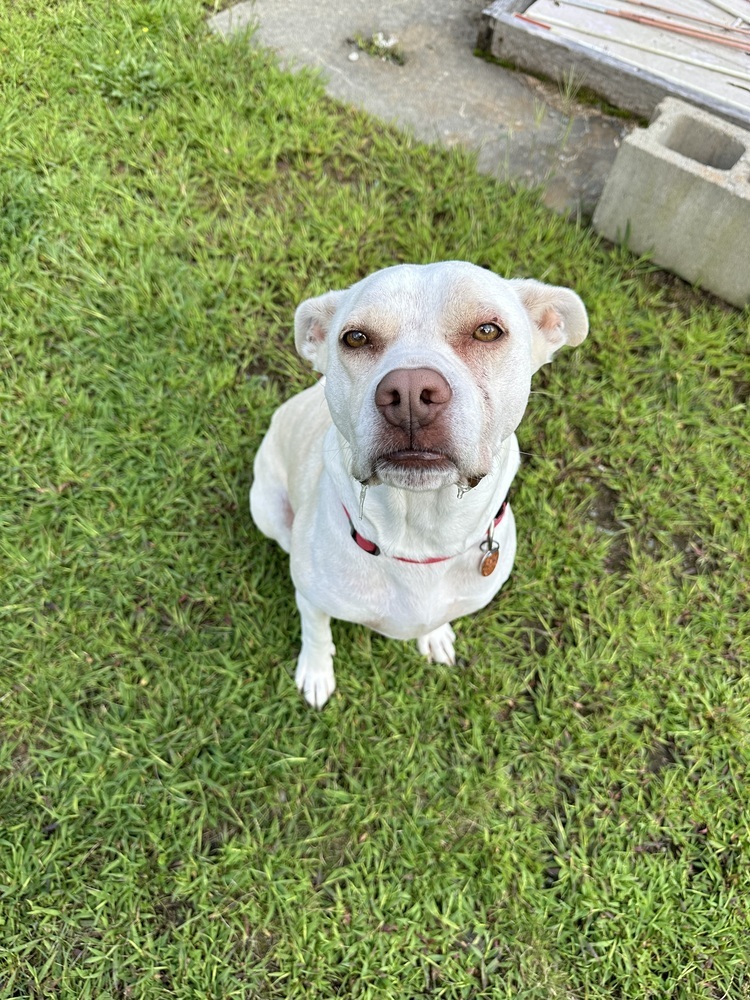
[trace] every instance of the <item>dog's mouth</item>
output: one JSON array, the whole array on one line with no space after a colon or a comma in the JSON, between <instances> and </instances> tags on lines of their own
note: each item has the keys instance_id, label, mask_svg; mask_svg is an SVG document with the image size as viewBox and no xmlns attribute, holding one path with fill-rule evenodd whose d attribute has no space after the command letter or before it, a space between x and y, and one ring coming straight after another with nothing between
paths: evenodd
<instances>
[{"instance_id":1,"label":"dog's mouth","mask_svg":"<svg viewBox=\"0 0 750 1000\"><path fill-rule=\"evenodd\" d=\"M459 481L462 477L456 461L449 455L440 451L416 449L401 449L377 456L373 464L373 475L366 481L368 485L385 484L403 489L420 491L436 489Z\"/></svg>"},{"instance_id":2,"label":"dog's mouth","mask_svg":"<svg viewBox=\"0 0 750 1000\"><path fill-rule=\"evenodd\" d=\"M411 449L404 449L385 454L376 460L376 468L386 465L393 465L408 468L421 468L435 470L451 467L455 469L455 462L447 455L438 451Z\"/></svg>"}]
</instances>

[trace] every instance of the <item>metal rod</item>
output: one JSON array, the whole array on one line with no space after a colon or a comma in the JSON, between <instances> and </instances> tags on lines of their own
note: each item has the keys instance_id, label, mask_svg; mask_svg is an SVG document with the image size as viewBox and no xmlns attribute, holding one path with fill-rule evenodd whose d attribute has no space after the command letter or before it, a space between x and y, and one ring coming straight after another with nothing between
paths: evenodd
<instances>
[{"instance_id":1,"label":"metal rod","mask_svg":"<svg viewBox=\"0 0 750 1000\"><path fill-rule=\"evenodd\" d=\"M543 28L549 28L550 26L532 18L522 13L514 13L516 18L530 24Z\"/></svg>"},{"instance_id":2,"label":"metal rod","mask_svg":"<svg viewBox=\"0 0 750 1000\"><path fill-rule=\"evenodd\" d=\"M657 11L657 12L707 25L721 31L732 32L750 35L750 28L745 28L738 26L725 24L716 20L700 17L679 11L670 7L665 7L642 0L625 0L629 4Z\"/></svg>"},{"instance_id":3,"label":"metal rod","mask_svg":"<svg viewBox=\"0 0 750 1000\"><path fill-rule=\"evenodd\" d=\"M745 7L744 12L737 9L736 7L720 2L720 0L704 0L704 2L725 12L747 23L750 23L750 10Z\"/></svg>"}]
</instances>

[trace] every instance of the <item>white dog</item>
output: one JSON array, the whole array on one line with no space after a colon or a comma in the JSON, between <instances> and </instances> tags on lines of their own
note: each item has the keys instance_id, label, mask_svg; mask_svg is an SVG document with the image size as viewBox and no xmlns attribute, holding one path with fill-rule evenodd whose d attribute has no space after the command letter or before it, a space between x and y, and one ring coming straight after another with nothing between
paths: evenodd
<instances>
[{"instance_id":1,"label":"white dog","mask_svg":"<svg viewBox=\"0 0 750 1000\"><path fill-rule=\"evenodd\" d=\"M416 639L420 652L439 664L455 663L453 619L484 607L510 575L516 548L515 523L506 497L520 461L515 431L526 409L532 374L562 346L581 344L589 331L586 310L574 291L529 280L507 280L470 263L455 262L387 267L342 291L333 291L301 303L294 318L297 351L326 377L280 406L258 451L250 495L251 511L258 528L288 552L302 628L302 643L295 683L311 705L321 708L335 689L330 616L365 625L393 639Z\"/></svg>"}]
</instances>

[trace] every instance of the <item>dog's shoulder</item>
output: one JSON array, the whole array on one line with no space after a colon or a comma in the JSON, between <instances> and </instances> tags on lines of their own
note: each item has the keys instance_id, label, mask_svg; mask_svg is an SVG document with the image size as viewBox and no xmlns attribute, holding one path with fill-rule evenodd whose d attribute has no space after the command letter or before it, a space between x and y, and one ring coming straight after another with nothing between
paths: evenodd
<instances>
[{"instance_id":1,"label":"dog's shoulder","mask_svg":"<svg viewBox=\"0 0 750 1000\"><path fill-rule=\"evenodd\" d=\"M325 398L324 379L321 379L313 385L287 399L274 413L271 424L272 432L285 438L293 437L297 439L300 434L306 438L325 433L331 422L330 412Z\"/></svg>"},{"instance_id":2,"label":"dog's shoulder","mask_svg":"<svg viewBox=\"0 0 750 1000\"><path fill-rule=\"evenodd\" d=\"M322 472L323 462L323 442L332 423L330 412L325 397L323 379L314 385L291 397L281 405L274 415L264 444L276 455L276 459L286 471L285 477L294 510L310 491L310 484L316 481Z\"/></svg>"}]
</instances>

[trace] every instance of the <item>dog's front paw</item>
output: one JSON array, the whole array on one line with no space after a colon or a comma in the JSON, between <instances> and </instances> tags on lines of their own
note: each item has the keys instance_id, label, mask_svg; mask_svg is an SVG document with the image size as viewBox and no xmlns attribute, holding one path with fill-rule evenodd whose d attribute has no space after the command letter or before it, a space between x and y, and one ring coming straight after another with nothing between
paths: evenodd
<instances>
[{"instance_id":1,"label":"dog's front paw","mask_svg":"<svg viewBox=\"0 0 750 1000\"><path fill-rule=\"evenodd\" d=\"M417 645L420 652L433 662L449 665L455 665L455 653L454 649L455 633L448 622L429 633L417 639Z\"/></svg>"},{"instance_id":2,"label":"dog's front paw","mask_svg":"<svg viewBox=\"0 0 750 1000\"><path fill-rule=\"evenodd\" d=\"M308 703L317 709L321 709L329 699L336 686L333 665L333 657L336 648L331 644L331 652L327 654L303 648L299 656L295 677L296 686L303 695Z\"/></svg>"}]
</instances>

